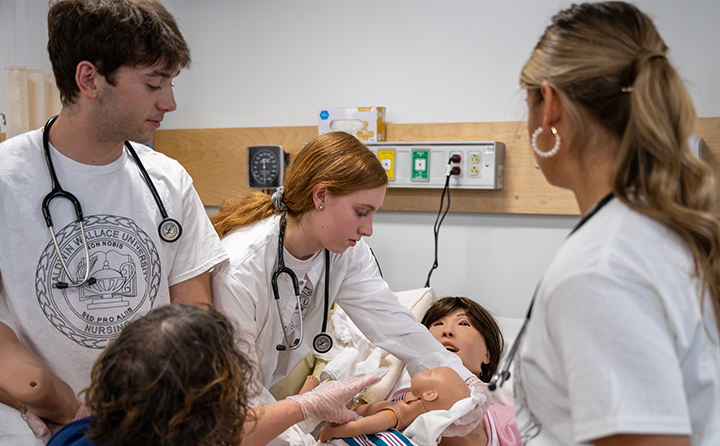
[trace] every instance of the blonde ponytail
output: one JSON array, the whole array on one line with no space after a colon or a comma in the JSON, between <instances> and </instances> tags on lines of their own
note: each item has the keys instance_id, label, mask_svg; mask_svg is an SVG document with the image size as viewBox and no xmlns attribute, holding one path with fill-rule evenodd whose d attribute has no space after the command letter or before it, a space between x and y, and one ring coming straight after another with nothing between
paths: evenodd
<instances>
[{"instance_id":1,"label":"blonde ponytail","mask_svg":"<svg viewBox=\"0 0 720 446\"><path fill-rule=\"evenodd\" d=\"M716 217L711 211L715 198L715 182L711 169L690 152L687 142L693 128L696 116L690 97L680 77L664 55L645 49L637 56L635 77L631 94L631 109L627 127L618 153L613 187L615 195L634 209L669 226L687 243L693 256L696 276L702 281L702 297L710 296L720 330L720 226Z\"/></svg>"}]
</instances>

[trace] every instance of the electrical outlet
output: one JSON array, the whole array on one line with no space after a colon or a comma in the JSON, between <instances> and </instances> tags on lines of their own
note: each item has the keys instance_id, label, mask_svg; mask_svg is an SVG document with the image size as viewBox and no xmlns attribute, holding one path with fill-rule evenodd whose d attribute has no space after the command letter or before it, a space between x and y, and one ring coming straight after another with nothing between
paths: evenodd
<instances>
[{"instance_id":1,"label":"electrical outlet","mask_svg":"<svg viewBox=\"0 0 720 446\"><path fill-rule=\"evenodd\" d=\"M454 151L450 153L450 155L449 159L453 159L451 158L456 155L459 159L458 161L454 162L451 161L450 164L451 169L455 167L457 167L459 171L458 175L462 175L464 171L464 167L465 157L464 153L458 151Z\"/></svg>"},{"instance_id":2,"label":"electrical outlet","mask_svg":"<svg viewBox=\"0 0 720 446\"><path fill-rule=\"evenodd\" d=\"M468 157L470 164L478 164L480 161L480 154L476 152L472 152L468 154Z\"/></svg>"},{"instance_id":3,"label":"electrical outlet","mask_svg":"<svg viewBox=\"0 0 720 446\"><path fill-rule=\"evenodd\" d=\"M480 170L478 166L472 165L474 166L470 166L469 171L469 175L472 176L477 176L480 174Z\"/></svg>"}]
</instances>

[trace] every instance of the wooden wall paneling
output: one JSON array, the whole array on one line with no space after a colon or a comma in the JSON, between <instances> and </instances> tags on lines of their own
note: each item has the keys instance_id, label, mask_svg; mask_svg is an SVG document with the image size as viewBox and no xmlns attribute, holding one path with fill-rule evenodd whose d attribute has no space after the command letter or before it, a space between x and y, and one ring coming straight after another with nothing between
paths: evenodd
<instances>
[{"instance_id":1,"label":"wooden wall paneling","mask_svg":"<svg viewBox=\"0 0 720 446\"><path fill-rule=\"evenodd\" d=\"M317 134L317 126L302 127L203 129L159 130L155 132L153 148L179 161L186 169L193 179L195 187L201 199L206 206L219 206L226 199L233 195L247 191L247 174L246 151L248 146L257 145L281 145L286 151L291 153L298 150Z\"/></svg>"},{"instance_id":2,"label":"wooden wall paneling","mask_svg":"<svg viewBox=\"0 0 720 446\"><path fill-rule=\"evenodd\" d=\"M499 141L505 143L505 157L504 188L500 190L451 190L451 212L475 212L578 215L577 205L571 192L549 185L535 163L529 144L525 122L488 122L483 123L397 124L387 124L387 141ZM290 127L166 130L159 130L155 132L154 148L181 162L189 172L205 205L218 206L228 197L247 190L246 148L251 145L274 144L280 145L289 153L295 153L308 141L317 135L317 127L313 126ZM389 188L383 208L387 210L403 210L438 211L441 189ZM703 156L715 171L716 177L720 179L720 118L699 118L694 133L705 141Z\"/></svg>"}]
</instances>

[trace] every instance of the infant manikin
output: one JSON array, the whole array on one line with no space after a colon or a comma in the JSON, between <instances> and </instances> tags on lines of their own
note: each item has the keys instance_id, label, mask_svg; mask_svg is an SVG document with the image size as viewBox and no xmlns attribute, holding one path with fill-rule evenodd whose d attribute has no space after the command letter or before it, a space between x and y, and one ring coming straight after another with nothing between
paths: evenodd
<instances>
[{"instance_id":1,"label":"infant manikin","mask_svg":"<svg viewBox=\"0 0 720 446\"><path fill-rule=\"evenodd\" d=\"M470 396L470 390L467 385L455 371L447 367L438 367L431 369L426 369L414 376L411 382L411 389L402 400L396 402L388 401L380 401L359 406L354 410L364 418L344 424L338 425L331 423L326 423L320 431L319 438L323 443L335 438L346 438L366 434L372 434L394 428L402 431L419 416L429 411L436 410L448 410L457 402Z\"/></svg>"}]
</instances>

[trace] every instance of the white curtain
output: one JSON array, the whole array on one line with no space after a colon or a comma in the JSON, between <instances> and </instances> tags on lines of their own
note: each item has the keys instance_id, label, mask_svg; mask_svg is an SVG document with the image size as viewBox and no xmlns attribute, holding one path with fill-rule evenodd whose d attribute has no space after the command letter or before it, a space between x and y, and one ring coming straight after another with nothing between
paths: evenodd
<instances>
[{"instance_id":1,"label":"white curtain","mask_svg":"<svg viewBox=\"0 0 720 446\"><path fill-rule=\"evenodd\" d=\"M5 112L7 124L4 130L8 138L42 126L48 118L58 113L61 108L59 93L55 84L46 50L47 42L47 22L48 0L2 0L1 10L5 35Z\"/></svg>"}]
</instances>

